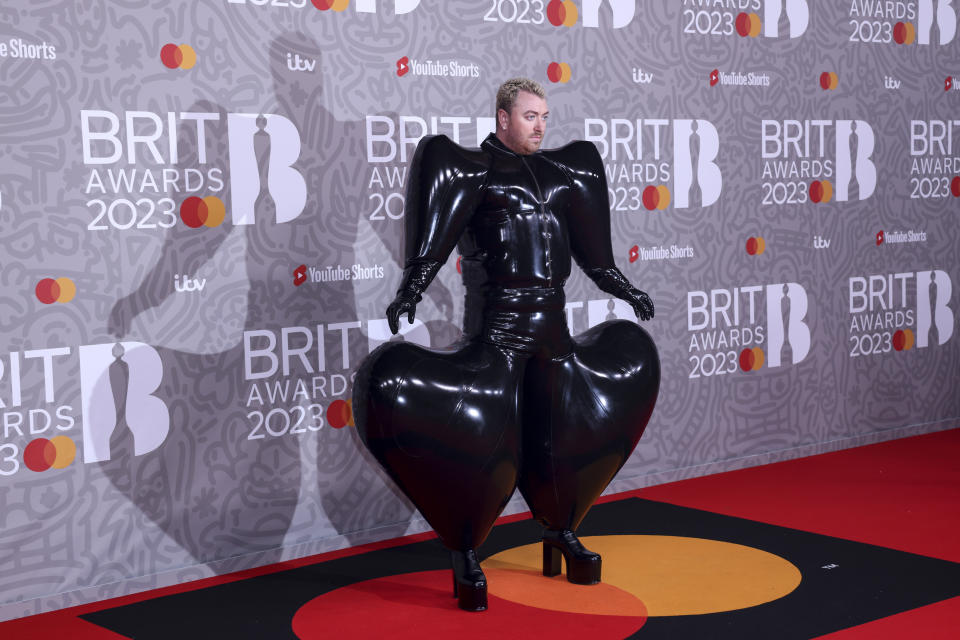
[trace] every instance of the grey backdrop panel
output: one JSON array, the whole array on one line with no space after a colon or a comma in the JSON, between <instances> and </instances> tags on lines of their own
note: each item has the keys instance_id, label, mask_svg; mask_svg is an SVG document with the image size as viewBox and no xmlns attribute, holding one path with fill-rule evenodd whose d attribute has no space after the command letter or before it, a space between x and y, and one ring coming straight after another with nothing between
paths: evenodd
<instances>
[{"instance_id":1,"label":"grey backdrop panel","mask_svg":"<svg viewBox=\"0 0 960 640\"><path fill-rule=\"evenodd\" d=\"M657 302L657 317L647 325L661 350L662 395L646 435L611 491L957 425L958 331L960 160L958 3L940 1L710 0L454 0L307 0L103 1L8 0L0 9L0 434L0 615L7 618L425 529L425 524L364 451L348 418L353 373L366 352L390 337L382 314L399 280L405 176L418 137L438 131L472 147L492 128L494 88L507 77L526 74L547 86L551 111L547 147L580 138L594 139L607 164L617 264ZM453 255L429 290L404 338L441 347L459 336L463 293ZM568 311L574 332L630 310L608 299L577 271L568 282ZM811 202L822 181L829 201Z\"/></svg>"}]
</instances>

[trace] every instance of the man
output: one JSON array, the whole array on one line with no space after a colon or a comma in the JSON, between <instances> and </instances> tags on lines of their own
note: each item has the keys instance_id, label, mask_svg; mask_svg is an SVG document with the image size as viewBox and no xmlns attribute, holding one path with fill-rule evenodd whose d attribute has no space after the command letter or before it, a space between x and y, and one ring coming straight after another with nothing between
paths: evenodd
<instances>
[{"instance_id":1,"label":"man","mask_svg":"<svg viewBox=\"0 0 960 640\"><path fill-rule=\"evenodd\" d=\"M497 118L496 138L514 152L521 155L531 154L540 149L549 114L544 91L538 83L524 79L516 79L504 83L498 91L496 100Z\"/></svg>"},{"instance_id":2,"label":"man","mask_svg":"<svg viewBox=\"0 0 960 640\"><path fill-rule=\"evenodd\" d=\"M497 92L497 130L483 141L480 150L461 148L442 135L422 139L412 162L406 202L406 263L401 285L386 314L395 334L402 314L411 322L422 294L457 244L466 294L463 339L451 349L433 350L406 343L389 343L372 352L356 375L353 399L356 423L363 441L452 552L454 587L461 608L474 611L486 609L486 581L475 552L518 485L535 518L543 524L543 575L558 575L564 557L569 581L589 585L601 581L601 558L583 547L573 531L634 449L653 410L659 386L659 360L651 338L635 322L607 321L572 340L567 327L563 286L571 270L571 256L601 289L628 302L643 321L654 317L651 298L631 285L614 264L610 239L609 203L601 158L592 143L574 142L556 150L540 151L549 113L542 86L521 77L505 82Z\"/></svg>"}]
</instances>

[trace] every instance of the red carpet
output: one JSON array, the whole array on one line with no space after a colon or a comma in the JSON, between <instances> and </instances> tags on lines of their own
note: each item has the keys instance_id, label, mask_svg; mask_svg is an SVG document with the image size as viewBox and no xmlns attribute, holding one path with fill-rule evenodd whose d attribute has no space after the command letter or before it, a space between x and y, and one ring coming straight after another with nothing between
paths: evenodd
<instances>
[{"instance_id":1,"label":"red carpet","mask_svg":"<svg viewBox=\"0 0 960 640\"><path fill-rule=\"evenodd\" d=\"M947 431L699 478L643 489L636 496L765 522L960 562L960 486L960 428Z\"/></svg>"},{"instance_id":2,"label":"red carpet","mask_svg":"<svg viewBox=\"0 0 960 640\"><path fill-rule=\"evenodd\" d=\"M960 563L960 428L852 449L647 488L636 493L646 498L726 514L949 560ZM928 640L954 640L960 636L960 597L824 636L832 640L871 640L913 637Z\"/></svg>"},{"instance_id":3,"label":"red carpet","mask_svg":"<svg viewBox=\"0 0 960 640\"><path fill-rule=\"evenodd\" d=\"M631 493L638 497L946 560L960 563L960 429L948 431L648 488ZM49 638L58 636L92 640L125 638L76 616L136 602L146 602L166 594L187 592L269 574L429 538L429 533L319 556L280 565L206 580L0 624L0 636L7 638ZM406 620L404 633L416 635L416 619L431 612L412 593L435 595L454 634L464 618L451 607L454 600L444 593L449 575L426 571L397 577L387 591L395 596L384 604L384 620L354 621L352 637L380 637L375 628L388 620ZM953 598L822 636L834 640L851 640L914 637L932 640L955 638L960 620L960 598ZM603 617L603 637L626 637L642 626L642 622L628 616L582 616L538 610L528 619L545 616L541 624L523 632L529 637L536 628L552 628L554 637L583 637L582 625ZM374 581L343 587L300 608L292 623L300 638L310 638L311 618L338 610L348 627L351 590L371 589ZM488 638L503 616L519 621L524 605L491 596L491 611L480 615ZM603 502L613 502L630 494L604 497ZM516 521L525 517L520 514L503 520ZM369 634L362 634L359 626L368 627ZM642 638L646 629L640 629L636 637ZM518 628L510 622L511 633Z\"/></svg>"}]
</instances>

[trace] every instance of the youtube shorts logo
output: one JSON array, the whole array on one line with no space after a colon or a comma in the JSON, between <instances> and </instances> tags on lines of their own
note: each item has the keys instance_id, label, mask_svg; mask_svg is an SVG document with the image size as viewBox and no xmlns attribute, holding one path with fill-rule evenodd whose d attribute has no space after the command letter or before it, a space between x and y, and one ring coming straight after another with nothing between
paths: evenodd
<instances>
[{"instance_id":1,"label":"youtube shorts logo","mask_svg":"<svg viewBox=\"0 0 960 640\"><path fill-rule=\"evenodd\" d=\"M878 232L877 233L875 237L876 239L876 245L879 246L883 244L885 240L885 234L882 230Z\"/></svg>"},{"instance_id":2,"label":"youtube shorts logo","mask_svg":"<svg viewBox=\"0 0 960 640\"><path fill-rule=\"evenodd\" d=\"M397 68L396 72L398 77L401 77L407 74L410 70L409 65L409 59L406 55L398 60L396 64Z\"/></svg>"},{"instance_id":3,"label":"youtube shorts logo","mask_svg":"<svg viewBox=\"0 0 960 640\"><path fill-rule=\"evenodd\" d=\"M719 82L719 69L715 69L709 73L709 83L711 87L716 86Z\"/></svg>"},{"instance_id":4,"label":"youtube shorts logo","mask_svg":"<svg viewBox=\"0 0 960 640\"><path fill-rule=\"evenodd\" d=\"M307 279L306 274L306 265L302 264L296 268L293 272L294 278L293 282L295 286L299 286L303 284Z\"/></svg>"},{"instance_id":5,"label":"youtube shorts logo","mask_svg":"<svg viewBox=\"0 0 960 640\"><path fill-rule=\"evenodd\" d=\"M945 79L944 88L945 91L949 91L952 89L953 85L952 77L949 76Z\"/></svg>"},{"instance_id":6,"label":"youtube shorts logo","mask_svg":"<svg viewBox=\"0 0 960 640\"><path fill-rule=\"evenodd\" d=\"M636 262L639 258L639 247L635 244L629 251L629 262L631 263Z\"/></svg>"}]
</instances>

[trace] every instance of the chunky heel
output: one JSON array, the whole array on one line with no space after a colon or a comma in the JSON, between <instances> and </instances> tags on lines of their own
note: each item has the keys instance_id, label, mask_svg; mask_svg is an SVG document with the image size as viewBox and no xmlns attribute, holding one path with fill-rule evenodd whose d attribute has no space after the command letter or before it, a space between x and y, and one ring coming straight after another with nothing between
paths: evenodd
<instances>
[{"instance_id":1,"label":"chunky heel","mask_svg":"<svg viewBox=\"0 0 960 640\"><path fill-rule=\"evenodd\" d=\"M560 553L566 562L567 576L568 581L575 584L588 585L599 583L601 579L602 560L600 555L586 549L573 532L567 529L559 530L547 529L543 535L543 575L548 576L554 576L560 573Z\"/></svg>"},{"instance_id":2,"label":"chunky heel","mask_svg":"<svg viewBox=\"0 0 960 640\"><path fill-rule=\"evenodd\" d=\"M561 574L561 554L560 550L544 541L543 548L543 575L547 577L552 577Z\"/></svg>"},{"instance_id":3,"label":"chunky heel","mask_svg":"<svg viewBox=\"0 0 960 640\"><path fill-rule=\"evenodd\" d=\"M468 549L464 551L451 551L453 574L453 595L458 598L458 607L467 611L483 611L487 609L487 585L485 577L473 549Z\"/></svg>"}]
</instances>

